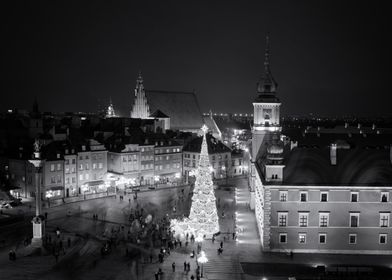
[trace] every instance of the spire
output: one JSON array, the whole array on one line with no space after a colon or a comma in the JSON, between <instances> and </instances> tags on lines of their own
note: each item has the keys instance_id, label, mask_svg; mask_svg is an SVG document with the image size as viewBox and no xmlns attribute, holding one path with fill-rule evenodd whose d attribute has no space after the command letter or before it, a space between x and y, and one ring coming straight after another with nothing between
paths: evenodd
<instances>
[{"instance_id":1,"label":"spire","mask_svg":"<svg viewBox=\"0 0 392 280\"><path fill-rule=\"evenodd\" d=\"M146 95L144 90L142 73L139 69L138 77L136 81L136 87L134 91L134 102L133 106L131 110L131 118L134 118L149 119L150 113Z\"/></svg>"},{"instance_id":2,"label":"spire","mask_svg":"<svg viewBox=\"0 0 392 280\"><path fill-rule=\"evenodd\" d=\"M264 72L261 78L258 83L257 92L262 95L274 95L276 92L277 84L274 79L271 72L270 67L270 42L269 37L267 34L266 39L265 57L264 62Z\"/></svg>"},{"instance_id":3,"label":"spire","mask_svg":"<svg viewBox=\"0 0 392 280\"><path fill-rule=\"evenodd\" d=\"M265 67L265 72L270 72L269 63L269 54L270 56L269 51L270 53L269 44L269 37L267 34L266 38L266 42L265 57L264 65Z\"/></svg>"},{"instance_id":4,"label":"spire","mask_svg":"<svg viewBox=\"0 0 392 280\"><path fill-rule=\"evenodd\" d=\"M138 77L136 83L136 88L137 90L141 88L142 87L143 89L143 79L141 70L139 70Z\"/></svg>"}]
</instances>

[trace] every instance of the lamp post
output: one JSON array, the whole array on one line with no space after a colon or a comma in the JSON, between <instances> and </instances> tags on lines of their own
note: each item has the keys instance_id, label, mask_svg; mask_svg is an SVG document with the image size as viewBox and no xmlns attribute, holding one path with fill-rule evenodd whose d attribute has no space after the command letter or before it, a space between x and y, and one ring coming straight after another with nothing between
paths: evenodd
<instances>
[{"instance_id":1,"label":"lamp post","mask_svg":"<svg viewBox=\"0 0 392 280\"><path fill-rule=\"evenodd\" d=\"M201 251L200 256L198 259L198 262L202 264L201 269L201 278L203 278L203 264L208 262L208 258L206 256L204 251Z\"/></svg>"},{"instance_id":2,"label":"lamp post","mask_svg":"<svg viewBox=\"0 0 392 280\"><path fill-rule=\"evenodd\" d=\"M32 221L33 227L33 231L32 246L37 247L42 247L43 236L45 235L45 228L44 217L42 216L41 203L41 174L43 162L40 156L41 145L37 139L34 144L34 151L33 158L29 162L34 165L35 169L35 205L36 207L35 216Z\"/></svg>"}]
</instances>

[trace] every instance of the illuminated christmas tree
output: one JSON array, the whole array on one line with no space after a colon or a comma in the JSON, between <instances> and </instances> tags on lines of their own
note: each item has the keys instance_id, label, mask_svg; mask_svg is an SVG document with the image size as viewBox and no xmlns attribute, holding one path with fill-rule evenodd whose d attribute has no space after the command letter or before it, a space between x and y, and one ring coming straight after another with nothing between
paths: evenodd
<instances>
[{"instance_id":1,"label":"illuminated christmas tree","mask_svg":"<svg viewBox=\"0 0 392 280\"><path fill-rule=\"evenodd\" d=\"M208 151L206 137L206 133L208 129L204 124L202 128L203 133L203 137L200 158L197 170L196 171L196 178L193 198L191 207L190 216L182 221L172 220L171 225L173 230L178 234L184 234L188 233L193 234L196 236L201 236L212 237L213 234L219 232L219 227L218 216L215 202L215 198L211 173L211 164L210 166Z\"/></svg>"}]
</instances>

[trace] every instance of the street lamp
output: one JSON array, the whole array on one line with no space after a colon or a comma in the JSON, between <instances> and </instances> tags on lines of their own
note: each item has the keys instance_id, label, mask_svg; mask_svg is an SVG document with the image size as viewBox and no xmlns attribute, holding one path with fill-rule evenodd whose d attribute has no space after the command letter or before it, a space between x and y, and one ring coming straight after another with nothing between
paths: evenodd
<instances>
[{"instance_id":1,"label":"street lamp","mask_svg":"<svg viewBox=\"0 0 392 280\"><path fill-rule=\"evenodd\" d=\"M202 264L201 269L201 278L203 278L203 264L208 262L208 258L206 256L204 251L201 251L200 256L198 259L198 262Z\"/></svg>"},{"instance_id":2,"label":"street lamp","mask_svg":"<svg viewBox=\"0 0 392 280\"><path fill-rule=\"evenodd\" d=\"M158 176L160 175L156 175L155 177L154 175L155 187L157 187L157 183L158 183L160 177Z\"/></svg>"}]
</instances>

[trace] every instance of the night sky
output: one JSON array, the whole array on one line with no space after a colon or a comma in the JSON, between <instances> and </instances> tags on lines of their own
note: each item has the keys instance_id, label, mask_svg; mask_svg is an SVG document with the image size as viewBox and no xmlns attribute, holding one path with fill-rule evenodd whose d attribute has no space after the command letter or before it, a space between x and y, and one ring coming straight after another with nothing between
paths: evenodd
<instances>
[{"instance_id":1,"label":"night sky","mask_svg":"<svg viewBox=\"0 0 392 280\"><path fill-rule=\"evenodd\" d=\"M100 103L107 105L110 95L116 108L128 116L138 70L142 69L146 89L186 91L196 91L202 111L233 112L252 112L252 100L256 97L256 84L263 70L265 36L269 33L271 45L271 70L278 84L278 94L283 103L283 114L305 115L312 112L319 115L341 115L354 114L364 116L390 114L392 95L390 88L391 58L391 22L387 18L390 12L385 1L367 1L366 5L353 1L158 1L14 1L6 7L2 2L1 10L2 48L1 56L2 74L0 111L10 108L30 109L36 96L42 111L96 111Z\"/></svg>"}]
</instances>

